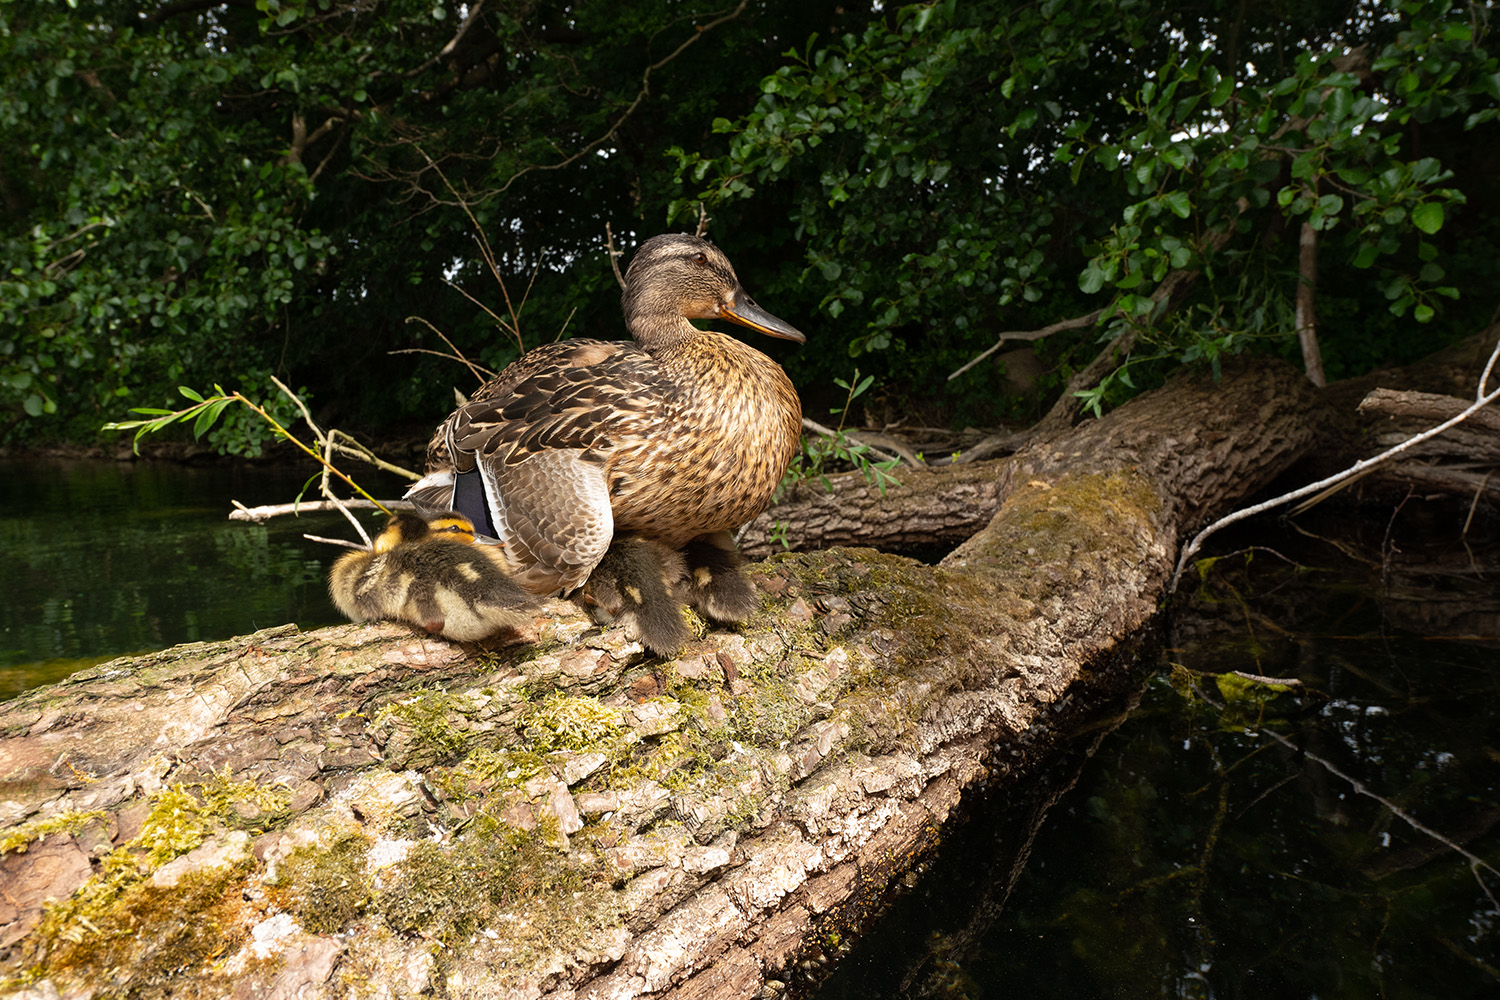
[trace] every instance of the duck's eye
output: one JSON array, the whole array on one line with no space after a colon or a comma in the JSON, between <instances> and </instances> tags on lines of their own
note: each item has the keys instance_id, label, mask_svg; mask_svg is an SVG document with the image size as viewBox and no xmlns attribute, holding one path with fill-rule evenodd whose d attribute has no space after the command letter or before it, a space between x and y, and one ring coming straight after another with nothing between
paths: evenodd
<instances>
[{"instance_id":1,"label":"duck's eye","mask_svg":"<svg viewBox=\"0 0 1500 1000\"><path fill-rule=\"evenodd\" d=\"M700 252L695 253L693 258L696 264L706 264L707 261L706 254L700 251Z\"/></svg>"}]
</instances>

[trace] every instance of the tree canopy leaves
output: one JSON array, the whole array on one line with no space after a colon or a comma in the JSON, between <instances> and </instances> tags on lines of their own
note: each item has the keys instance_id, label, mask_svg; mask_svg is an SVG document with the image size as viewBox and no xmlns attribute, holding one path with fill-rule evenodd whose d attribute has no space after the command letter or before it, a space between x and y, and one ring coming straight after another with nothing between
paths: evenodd
<instances>
[{"instance_id":1,"label":"tree canopy leaves","mask_svg":"<svg viewBox=\"0 0 1500 1000\"><path fill-rule=\"evenodd\" d=\"M1299 227L1319 233L1319 326L1334 375L1425 350L1414 321L1463 327L1490 310L1483 291L1496 257L1494 136L1500 85L1489 6L1434 1L1280 4L973 0L894 6L756 2L539 5L519 0L373 4L335 0L186 1L143 6L104 0L0 3L0 394L10 439L85 435L131 406L162 406L183 382L258 391L273 374L308 388L323 416L377 432L435 421L469 376L450 360L392 350L446 351L433 329L491 368L558 334L622 335L602 234L608 222L627 251L643 236L695 223L701 202L751 290L814 334L807 350L783 356L805 389L825 387L858 364L908 399L934 402L944 416L991 421L1007 412L986 365L947 385L945 377L1009 331L1030 331L1099 310L1098 321L1038 344L1061 380L1112 338L1131 347L1091 397L1097 407L1172 366L1246 349L1289 350ZM484 234L519 320L522 345L501 334L482 307L511 316L476 242Z\"/></svg>"}]
</instances>

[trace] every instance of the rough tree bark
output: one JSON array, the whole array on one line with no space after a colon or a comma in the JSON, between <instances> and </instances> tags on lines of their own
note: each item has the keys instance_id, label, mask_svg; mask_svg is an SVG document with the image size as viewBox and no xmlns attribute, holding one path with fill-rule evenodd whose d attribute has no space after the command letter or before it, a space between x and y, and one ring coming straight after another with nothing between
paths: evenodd
<instances>
[{"instance_id":1,"label":"rough tree bark","mask_svg":"<svg viewBox=\"0 0 1500 1000\"><path fill-rule=\"evenodd\" d=\"M767 596L762 613L739 632L708 632L672 661L649 660L619 629L599 630L565 604L547 606L524 641L485 649L428 638L399 625L340 626L303 634L292 626L115 661L0 706L0 823L9 829L0 874L0 943L16 997L217 997L750 998L769 990L811 942L860 925L899 875L935 843L945 819L976 784L1013 780L1035 763L1034 739L1060 701L1125 673L1120 644L1153 619L1183 531L1258 488L1308 450L1316 437L1314 393L1299 373L1279 365L1213 382L1188 378L971 475L962 487L989 519L936 567L857 548L779 555L752 570ZM934 524L951 520L951 509L934 502Z\"/></svg>"},{"instance_id":2,"label":"rough tree bark","mask_svg":"<svg viewBox=\"0 0 1500 1000\"><path fill-rule=\"evenodd\" d=\"M1424 491L1453 494L1466 499L1500 501L1500 477L1495 474L1500 464L1500 413L1487 409L1478 411L1461 424L1411 450L1381 473L1386 479ZM1389 419L1373 422L1373 444L1380 448L1390 447L1422 430L1460 414L1473 400L1422 392L1375 389L1359 405L1360 414Z\"/></svg>"}]
</instances>

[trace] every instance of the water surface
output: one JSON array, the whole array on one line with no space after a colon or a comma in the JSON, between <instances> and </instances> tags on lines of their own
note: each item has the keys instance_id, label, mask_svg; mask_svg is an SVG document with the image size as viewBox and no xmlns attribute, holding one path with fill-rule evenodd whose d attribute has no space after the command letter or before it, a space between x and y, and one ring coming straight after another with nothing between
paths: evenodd
<instances>
[{"instance_id":1,"label":"water surface","mask_svg":"<svg viewBox=\"0 0 1500 1000\"><path fill-rule=\"evenodd\" d=\"M162 463L0 459L0 546L6 565L0 575L0 698L117 655L163 648L180 642L220 639L291 621L308 628L341 620L324 593L326 567L342 550L302 539L302 532L351 538L354 532L336 515L285 517L262 526L226 520L233 499L250 506L293 501L312 471L309 467L186 466ZM399 487L392 483L383 495L395 495Z\"/></svg>"}]
</instances>

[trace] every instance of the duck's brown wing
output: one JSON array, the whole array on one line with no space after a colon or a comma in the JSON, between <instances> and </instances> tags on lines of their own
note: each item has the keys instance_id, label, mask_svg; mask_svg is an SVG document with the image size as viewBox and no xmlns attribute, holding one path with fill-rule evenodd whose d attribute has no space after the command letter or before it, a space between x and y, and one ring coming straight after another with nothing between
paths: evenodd
<instances>
[{"instance_id":1,"label":"duck's brown wing","mask_svg":"<svg viewBox=\"0 0 1500 1000\"><path fill-rule=\"evenodd\" d=\"M453 476L432 473L407 495L424 506L442 505L445 488L451 505L454 481L477 474L490 520L519 584L536 593L566 592L580 586L608 548L614 525L605 466L622 441L635 440L670 421L677 394L674 383L634 343L564 342L536 350L494 379L447 420L440 432Z\"/></svg>"}]
</instances>

